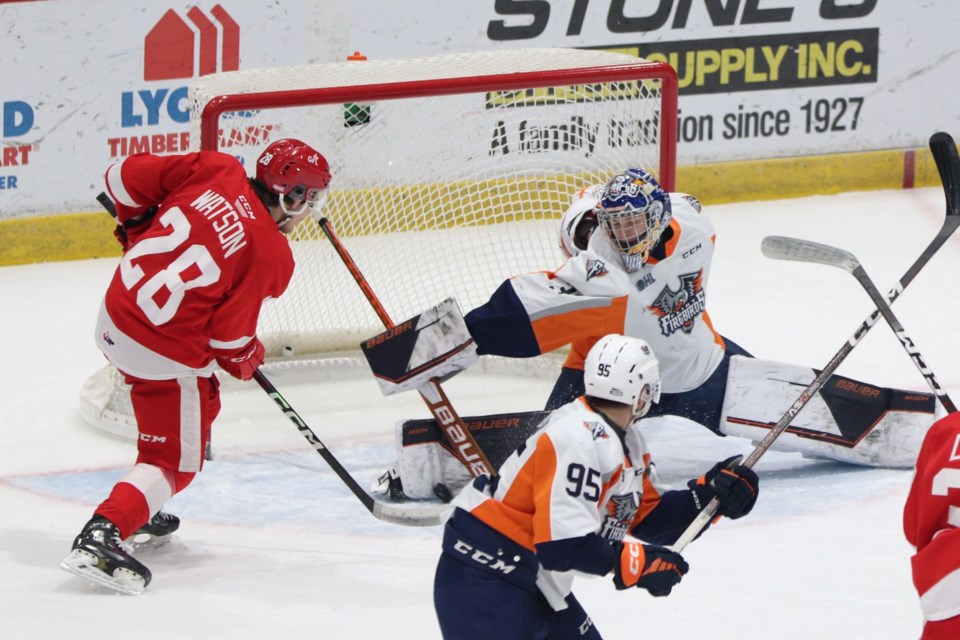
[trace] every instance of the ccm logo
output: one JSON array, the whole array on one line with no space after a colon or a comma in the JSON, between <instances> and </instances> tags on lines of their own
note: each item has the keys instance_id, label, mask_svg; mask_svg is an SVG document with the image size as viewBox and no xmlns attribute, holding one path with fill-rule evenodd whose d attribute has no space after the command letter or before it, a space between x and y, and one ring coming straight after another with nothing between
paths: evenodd
<instances>
[{"instance_id":1,"label":"ccm logo","mask_svg":"<svg viewBox=\"0 0 960 640\"><path fill-rule=\"evenodd\" d=\"M688 250L682 254L682 258L686 258L698 252L702 247L703 246L699 244L694 247Z\"/></svg>"},{"instance_id":2,"label":"ccm logo","mask_svg":"<svg viewBox=\"0 0 960 640\"><path fill-rule=\"evenodd\" d=\"M153 435L152 434L140 433L139 436L139 440L150 443L166 443L166 437Z\"/></svg>"},{"instance_id":3,"label":"ccm logo","mask_svg":"<svg viewBox=\"0 0 960 640\"><path fill-rule=\"evenodd\" d=\"M628 547L629 553L629 561L628 565L630 574L633 575L639 576L641 571L640 560L640 545L636 544L632 544Z\"/></svg>"},{"instance_id":4,"label":"ccm logo","mask_svg":"<svg viewBox=\"0 0 960 640\"><path fill-rule=\"evenodd\" d=\"M455 551L486 567L499 571L505 575L510 573L516 569L516 565L507 564L501 559L475 548L471 545L459 539L454 545Z\"/></svg>"}]
</instances>

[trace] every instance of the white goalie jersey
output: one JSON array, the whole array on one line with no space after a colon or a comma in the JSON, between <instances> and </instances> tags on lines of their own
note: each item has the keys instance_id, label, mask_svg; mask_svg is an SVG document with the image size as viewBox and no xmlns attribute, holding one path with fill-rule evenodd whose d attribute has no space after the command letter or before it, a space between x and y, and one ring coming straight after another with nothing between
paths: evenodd
<instances>
[{"instance_id":1,"label":"white goalie jersey","mask_svg":"<svg viewBox=\"0 0 960 640\"><path fill-rule=\"evenodd\" d=\"M593 233L587 250L568 260L554 272L544 271L512 277L492 296L489 302L467 314L466 321L481 353L527 358L570 344L571 351L564 366L581 370L586 353L599 337L612 333L643 337L659 357L663 393L678 393L698 388L718 366L724 355L723 338L714 330L706 310L706 289L714 249L715 233L711 221L700 213L700 205L691 195L670 194L673 213L669 233L665 232L659 248L642 268L632 274L625 271L621 257L605 233Z\"/></svg>"}]
</instances>

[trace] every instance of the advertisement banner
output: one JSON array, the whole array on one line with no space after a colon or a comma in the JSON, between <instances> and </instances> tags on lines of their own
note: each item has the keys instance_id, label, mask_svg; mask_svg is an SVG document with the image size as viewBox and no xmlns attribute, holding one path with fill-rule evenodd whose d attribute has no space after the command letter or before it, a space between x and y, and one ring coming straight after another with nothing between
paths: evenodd
<instances>
[{"instance_id":1,"label":"advertisement banner","mask_svg":"<svg viewBox=\"0 0 960 640\"><path fill-rule=\"evenodd\" d=\"M960 50L955 41L960 25L960 6L954 0L722 0L518 0L456 1L408 0L402 3L384 3L362 22L351 22L351 40L370 57L425 54L490 48L555 46L610 49L672 64L680 79L678 154L679 165L925 146L932 132L943 129L960 135Z\"/></svg>"},{"instance_id":2,"label":"advertisement banner","mask_svg":"<svg viewBox=\"0 0 960 640\"><path fill-rule=\"evenodd\" d=\"M103 189L103 173L111 162L138 152L167 153L187 151L190 147L187 87L191 79L211 73L246 68L301 64L313 59L329 61L346 49L345 35L321 39L309 31L316 7L305 0L263 4L227 0L190 3L103 0L0 3L0 58L5 83L0 108L3 147L0 153L0 219L96 209L95 195ZM326 2L333 14L338 1Z\"/></svg>"},{"instance_id":3,"label":"advertisement banner","mask_svg":"<svg viewBox=\"0 0 960 640\"><path fill-rule=\"evenodd\" d=\"M213 72L337 61L356 51L376 59L512 48L565 47L613 50L672 64L680 80L678 155L679 165L921 147L936 129L960 134L960 53L955 38L960 29L960 7L955 0L637 0L294 0L254 4L240 0L173 2L110 0L65 0L0 2L0 66L5 80L0 105L0 220L94 209L105 168L118 159L140 152L173 153L191 148L186 97L189 80Z\"/></svg>"}]
</instances>

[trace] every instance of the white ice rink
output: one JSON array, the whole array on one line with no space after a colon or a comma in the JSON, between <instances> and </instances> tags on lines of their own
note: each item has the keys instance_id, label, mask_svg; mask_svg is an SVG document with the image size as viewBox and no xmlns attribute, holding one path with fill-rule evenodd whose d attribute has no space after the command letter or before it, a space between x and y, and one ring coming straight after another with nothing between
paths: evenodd
<instances>
[{"instance_id":1,"label":"white ice rink","mask_svg":"<svg viewBox=\"0 0 960 640\"><path fill-rule=\"evenodd\" d=\"M134 458L133 443L88 427L77 414L79 385L104 362L92 342L93 323L115 259L0 268L2 428L0 435L0 637L7 639L186 639L337 638L393 640L439 638L432 603L432 576L439 549L440 528L416 529L384 524L369 515L256 384L235 385L223 395L223 412L214 427L215 458L187 491L167 505L183 521L173 543L141 556L155 577L144 596L128 597L99 589L57 568L73 537ZM692 570L670 597L655 599L638 590L617 593L609 579L578 579L574 589L606 638L713 640L901 640L919 637L920 614L908 567L911 550L903 538L900 515L912 472L868 469L771 452L760 461L761 495L754 513L741 521L720 523L685 550ZM884 293L903 273L939 230L946 209L940 188L865 193L707 207L718 230L717 253L707 302L716 328L758 356L817 367L826 364L872 308L866 294L850 274L823 266L772 261L760 255L760 239L771 234L797 236L853 251ZM398 418L427 416L417 395L382 398L370 376L346 372L344 379L307 385L281 378L274 381L317 434L363 484L393 460L392 425ZM960 317L960 237L950 240L893 308L944 387L960 400L960 353L955 328ZM749 441L715 437L702 428L675 419L651 426L649 441L662 476L681 483L732 453L750 451ZM541 408L551 382L467 373L445 385L461 415ZM839 369L839 373L884 385L925 391L924 381L882 321Z\"/></svg>"}]
</instances>

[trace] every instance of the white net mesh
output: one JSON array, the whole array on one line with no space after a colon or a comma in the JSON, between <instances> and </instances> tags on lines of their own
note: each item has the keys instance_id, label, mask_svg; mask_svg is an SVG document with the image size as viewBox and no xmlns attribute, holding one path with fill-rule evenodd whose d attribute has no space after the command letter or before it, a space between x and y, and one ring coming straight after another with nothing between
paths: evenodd
<instances>
[{"instance_id":1,"label":"white net mesh","mask_svg":"<svg viewBox=\"0 0 960 640\"><path fill-rule=\"evenodd\" d=\"M218 96L248 94L244 110L225 113L219 120L218 148L235 154L251 167L267 142L284 137L301 138L322 152L330 163L333 180L325 215L394 321L406 319L449 296L457 298L464 312L483 302L508 275L555 267L563 261L557 242L559 219L577 188L606 179L630 166L641 166L660 176L660 82L651 63L617 53L564 49L486 52L400 60L354 61L305 67L241 71L201 77L190 85L192 140L200 140L203 108ZM316 223L302 223L293 243L297 270L287 294L264 307L259 332L273 358L286 346L299 356L356 348L359 342L384 328ZM588 68L598 81L564 85L565 73ZM628 65L635 80L603 82L604 74Z\"/></svg>"}]
</instances>

